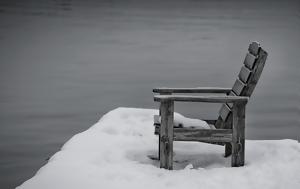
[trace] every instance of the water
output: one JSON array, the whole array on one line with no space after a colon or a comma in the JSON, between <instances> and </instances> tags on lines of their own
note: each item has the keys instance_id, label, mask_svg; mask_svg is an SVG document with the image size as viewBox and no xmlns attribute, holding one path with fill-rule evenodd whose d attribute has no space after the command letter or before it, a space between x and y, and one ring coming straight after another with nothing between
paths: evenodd
<instances>
[{"instance_id":1,"label":"water","mask_svg":"<svg viewBox=\"0 0 300 189\"><path fill-rule=\"evenodd\" d=\"M300 89L299 85L300 55L299 51L300 37L300 1L227 1L215 0L211 1L175 0L163 1L81 1L77 0L29 1L25 2L21 1L1 1L0 6L0 172L0 188L13 188L33 176L40 166L46 163L46 159L57 151L73 135L87 129L105 113L120 106L147 108L158 108L157 104L153 102L152 88L158 86L182 87L205 86L216 86L231 87L241 66L248 44L252 40L260 41L269 54L265 69L251 100L247 107L247 139L279 139L286 138L299 139L299 105ZM175 110L192 117L215 118L219 106L203 104L189 105L178 103Z\"/></svg>"}]
</instances>

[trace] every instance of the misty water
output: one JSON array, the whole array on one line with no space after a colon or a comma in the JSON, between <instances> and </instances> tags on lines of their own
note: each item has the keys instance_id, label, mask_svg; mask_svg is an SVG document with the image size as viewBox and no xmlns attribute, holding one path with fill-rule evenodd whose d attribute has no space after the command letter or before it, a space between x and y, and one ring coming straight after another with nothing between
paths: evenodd
<instances>
[{"instance_id":1,"label":"misty water","mask_svg":"<svg viewBox=\"0 0 300 189\"><path fill-rule=\"evenodd\" d=\"M247 106L246 129L247 139L299 139L300 87L300 55L299 51L300 39L300 1L224 1L218 0L208 1L184 0L152 1L130 0L116 1L109 0L103 1L58 0L46 1L6 1L0 2L0 180L0 188L9 188L17 186L34 175L37 170L72 136L87 129L105 113L117 107L157 108L158 104L153 101L152 88L157 86L180 87L231 87L241 67L249 43L253 40L259 41L269 54L266 65L259 82ZM187 116L202 118L216 118L219 105L177 103L174 109Z\"/></svg>"}]
</instances>

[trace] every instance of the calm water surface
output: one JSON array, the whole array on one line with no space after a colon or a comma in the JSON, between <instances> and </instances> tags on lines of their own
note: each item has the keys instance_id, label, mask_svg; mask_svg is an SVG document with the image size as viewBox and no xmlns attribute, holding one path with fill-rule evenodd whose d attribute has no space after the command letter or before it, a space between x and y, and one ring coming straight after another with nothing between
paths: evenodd
<instances>
[{"instance_id":1,"label":"calm water surface","mask_svg":"<svg viewBox=\"0 0 300 189\"><path fill-rule=\"evenodd\" d=\"M119 106L147 108L157 108L157 104L153 102L152 87L159 86L190 87L199 86L216 86L231 87L238 73L247 49L248 43L252 40L260 41L270 54L264 71L247 109L247 139L275 139L290 138L299 140L300 86L300 55L299 51L300 39L300 1L223 1L219 0L207 1L184 0L152 1L109 1L50 0L38 1L6 1L0 2L0 180L0 188L13 188L33 176L40 166L46 163L46 159L60 149L63 144L75 134L87 129L105 113ZM189 105L176 103L176 111L192 117L215 118L218 106L203 104Z\"/></svg>"}]
</instances>

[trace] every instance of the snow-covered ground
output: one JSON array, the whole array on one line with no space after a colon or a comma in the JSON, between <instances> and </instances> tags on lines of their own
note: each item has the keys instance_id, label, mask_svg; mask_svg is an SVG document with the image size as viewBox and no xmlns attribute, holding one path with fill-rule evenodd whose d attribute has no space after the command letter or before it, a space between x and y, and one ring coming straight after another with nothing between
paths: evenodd
<instances>
[{"instance_id":1,"label":"snow-covered ground","mask_svg":"<svg viewBox=\"0 0 300 189\"><path fill-rule=\"evenodd\" d=\"M215 188L229 189L242 188L286 188L300 188L300 143L294 140L262 141L246 140L246 166L238 168L230 168L230 158L223 158L224 147L202 143L182 142L175 142L174 149L175 170L171 171L158 168L158 161L148 158L157 154L157 137L153 133L153 115L157 114L157 110L126 108L118 108L104 115L99 122L86 131L76 135L67 142L58 153L52 156L48 163L38 171L36 175L21 185L18 189L68 189L84 189L137 188L157 188L170 188L174 189L181 188L195 189L204 188L214 189Z\"/></svg>"}]
</instances>

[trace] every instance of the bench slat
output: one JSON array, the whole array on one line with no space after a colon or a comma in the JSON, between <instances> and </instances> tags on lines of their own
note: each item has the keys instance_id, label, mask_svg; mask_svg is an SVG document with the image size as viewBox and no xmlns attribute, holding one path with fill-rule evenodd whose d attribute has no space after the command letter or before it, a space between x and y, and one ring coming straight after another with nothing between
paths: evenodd
<instances>
[{"instance_id":1,"label":"bench slat","mask_svg":"<svg viewBox=\"0 0 300 189\"><path fill-rule=\"evenodd\" d=\"M179 129L174 129L174 140L177 141L196 141L215 142L231 142L232 140L232 130L230 129L216 129L212 130L208 129L199 129L181 128L177 128Z\"/></svg>"},{"instance_id":2,"label":"bench slat","mask_svg":"<svg viewBox=\"0 0 300 189\"><path fill-rule=\"evenodd\" d=\"M243 66L241 69L241 70L238 76L240 80L244 82L245 83L247 83L251 74L251 69L250 71L247 67Z\"/></svg>"},{"instance_id":3,"label":"bench slat","mask_svg":"<svg viewBox=\"0 0 300 189\"><path fill-rule=\"evenodd\" d=\"M231 142L232 136L232 129L200 129L189 127L185 128L174 128L174 140L177 141L197 141L216 142ZM159 133L160 126L156 125L155 128L155 134L158 135Z\"/></svg>"},{"instance_id":4,"label":"bench slat","mask_svg":"<svg viewBox=\"0 0 300 189\"><path fill-rule=\"evenodd\" d=\"M239 96L242 92L243 90L246 86L246 84L241 81L242 80L237 79L234 84L232 90L235 94Z\"/></svg>"},{"instance_id":5,"label":"bench slat","mask_svg":"<svg viewBox=\"0 0 300 189\"><path fill-rule=\"evenodd\" d=\"M233 106L233 103L227 103L227 105L231 110ZM232 90L229 94L229 96L237 96Z\"/></svg>"},{"instance_id":6,"label":"bench slat","mask_svg":"<svg viewBox=\"0 0 300 189\"><path fill-rule=\"evenodd\" d=\"M226 93L230 92L231 89L230 88L212 87L204 87L186 88L173 88L162 87L158 88L154 88L153 91L155 93Z\"/></svg>"},{"instance_id":7,"label":"bench slat","mask_svg":"<svg viewBox=\"0 0 300 189\"><path fill-rule=\"evenodd\" d=\"M227 121L226 120L228 116L231 111L230 107L227 106L229 105L223 104L219 112L219 114L223 121Z\"/></svg>"},{"instance_id":8,"label":"bench slat","mask_svg":"<svg viewBox=\"0 0 300 189\"><path fill-rule=\"evenodd\" d=\"M217 103L226 103L243 102L247 102L249 98L248 97L240 96L199 96L181 95L155 95L154 97L154 101L173 101L192 102L198 102Z\"/></svg>"},{"instance_id":9,"label":"bench slat","mask_svg":"<svg viewBox=\"0 0 300 189\"><path fill-rule=\"evenodd\" d=\"M256 56L253 55L249 53L247 53L247 54L244 61L244 65L251 70L252 70L255 64L256 60Z\"/></svg>"},{"instance_id":10,"label":"bench slat","mask_svg":"<svg viewBox=\"0 0 300 189\"><path fill-rule=\"evenodd\" d=\"M259 53L260 48L260 44L257 42L252 42L249 46L248 51L255 56L257 56Z\"/></svg>"}]
</instances>

